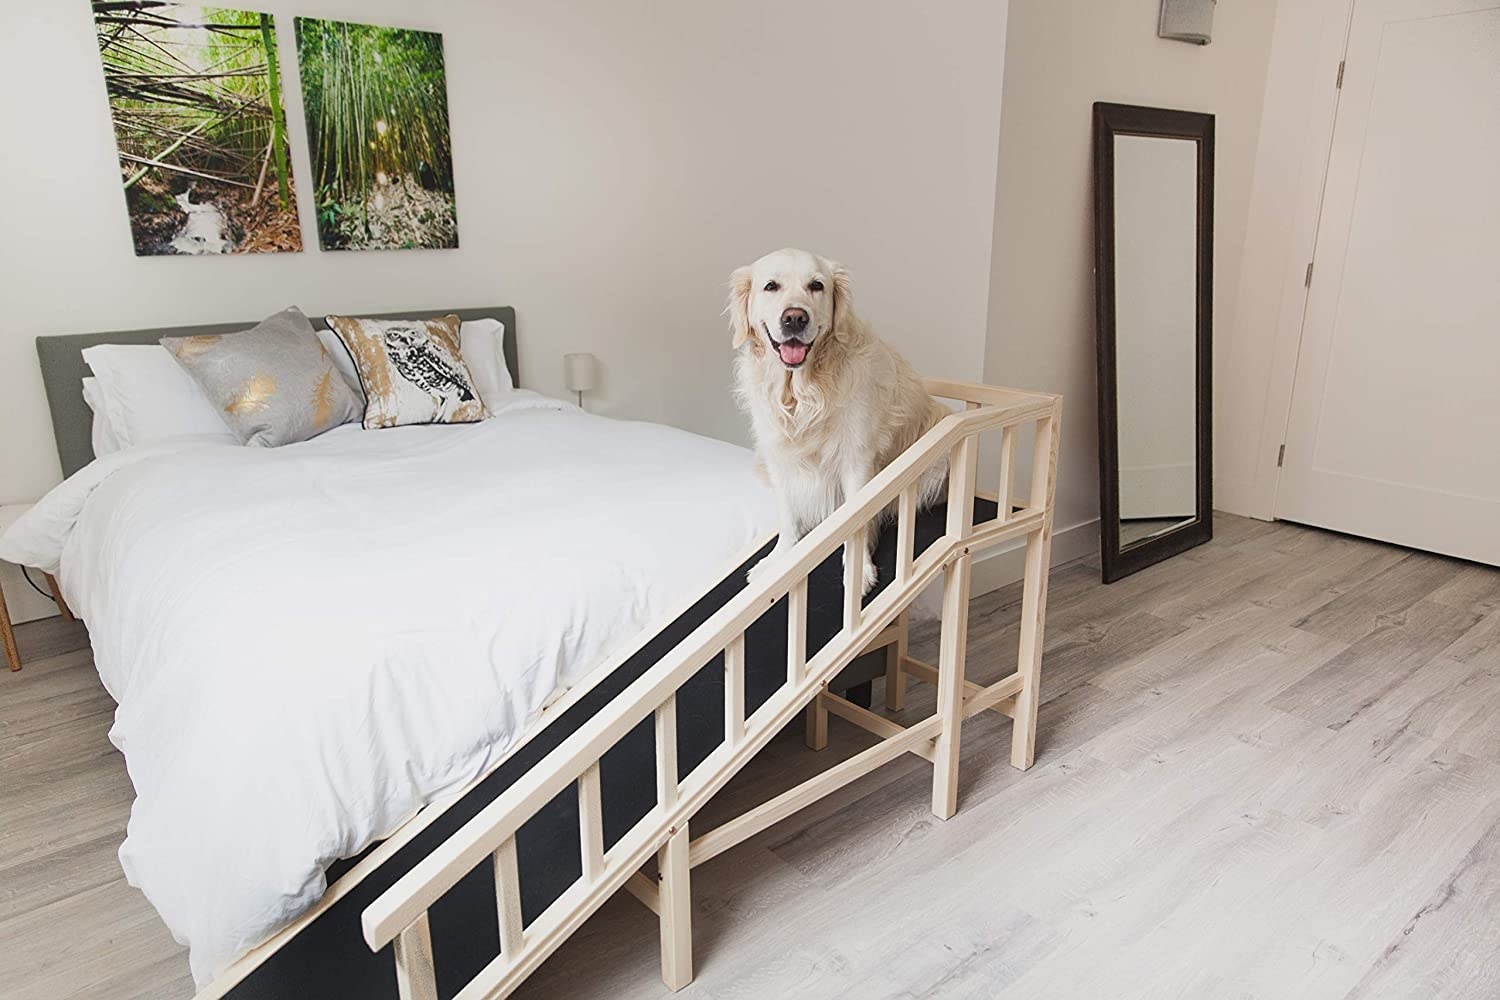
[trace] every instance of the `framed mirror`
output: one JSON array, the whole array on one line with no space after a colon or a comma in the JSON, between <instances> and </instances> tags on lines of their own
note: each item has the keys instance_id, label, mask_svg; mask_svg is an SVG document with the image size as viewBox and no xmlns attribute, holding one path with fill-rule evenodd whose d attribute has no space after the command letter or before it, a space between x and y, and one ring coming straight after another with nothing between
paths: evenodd
<instances>
[{"instance_id":1,"label":"framed mirror","mask_svg":"<svg viewBox=\"0 0 1500 1000\"><path fill-rule=\"evenodd\" d=\"M1108 103L1094 104L1093 127L1102 569L1106 584L1211 539L1212 534L1211 349L1213 226L1214 116L1206 114Z\"/></svg>"}]
</instances>

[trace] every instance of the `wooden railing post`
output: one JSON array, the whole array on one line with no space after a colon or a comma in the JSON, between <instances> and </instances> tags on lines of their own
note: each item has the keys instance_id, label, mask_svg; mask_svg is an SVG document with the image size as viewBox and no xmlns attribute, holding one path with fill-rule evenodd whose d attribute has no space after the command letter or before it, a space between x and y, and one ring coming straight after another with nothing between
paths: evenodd
<instances>
[{"instance_id":1,"label":"wooden railing post","mask_svg":"<svg viewBox=\"0 0 1500 1000\"><path fill-rule=\"evenodd\" d=\"M658 808L665 810L676 804L679 788L675 692L668 697L655 711L654 718L657 771L657 788Z\"/></svg>"},{"instance_id":2,"label":"wooden railing post","mask_svg":"<svg viewBox=\"0 0 1500 1000\"><path fill-rule=\"evenodd\" d=\"M1018 671L1022 677L1022 687L1016 696L1011 759L1014 767L1025 770L1031 767L1035 758L1036 725L1040 694L1040 670L1049 573L1059 436L1061 403L1057 400L1051 414L1038 421L1033 455L1030 508L1044 510L1042 525L1027 536L1018 654Z\"/></svg>"},{"instance_id":3,"label":"wooden railing post","mask_svg":"<svg viewBox=\"0 0 1500 1000\"><path fill-rule=\"evenodd\" d=\"M802 683L806 664L807 593L808 583L807 578L803 575L791 588L788 594L787 683L794 687Z\"/></svg>"},{"instance_id":4,"label":"wooden railing post","mask_svg":"<svg viewBox=\"0 0 1500 1000\"><path fill-rule=\"evenodd\" d=\"M863 580L866 552L866 532L869 526L862 526L851 535L844 547L844 600L843 629L851 634L859 625L862 610Z\"/></svg>"},{"instance_id":5,"label":"wooden railing post","mask_svg":"<svg viewBox=\"0 0 1500 1000\"><path fill-rule=\"evenodd\" d=\"M909 579L914 561L917 482L913 482L901 491L899 496L896 529L896 556L895 583L899 585ZM908 613L904 610L898 618L899 640L886 648L885 707L892 712L904 710L906 681L903 665L907 647Z\"/></svg>"},{"instance_id":6,"label":"wooden railing post","mask_svg":"<svg viewBox=\"0 0 1500 1000\"><path fill-rule=\"evenodd\" d=\"M601 876L603 869L603 844L602 809L599 762L595 761L583 772L578 781L578 789L582 876L586 881L593 882Z\"/></svg>"},{"instance_id":7,"label":"wooden railing post","mask_svg":"<svg viewBox=\"0 0 1500 1000\"><path fill-rule=\"evenodd\" d=\"M501 953L514 958L522 947L523 935L522 913L519 892L519 872L515 837L510 837L495 851L493 859L494 863Z\"/></svg>"},{"instance_id":8,"label":"wooden railing post","mask_svg":"<svg viewBox=\"0 0 1500 1000\"><path fill-rule=\"evenodd\" d=\"M973 506L977 468L978 434L968 434L953 449L950 464L947 510L946 533L949 538L960 539L968 537L973 528Z\"/></svg>"},{"instance_id":9,"label":"wooden railing post","mask_svg":"<svg viewBox=\"0 0 1500 1000\"><path fill-rule=\"evenodd\" d=\"M895 578L898 583L906 582L911 573L914 556L915 534L915 516L917 483L913 482L901 491L898 502L897 531L897 556Z\"/></svg>"},{"instance_id":10,"label":"wooden railing post","mask_svg":"<svg viewBox=\"0 0 1500 1000\"><path fill-rule=\"evenodd\" d=\"M724 706L725 743L731 746L737 745L745 735L745 637L742 632L725 648L725 687Z\"/></svg>"},{"instance_id":11,"label":"wooden railing post","mask_svg":"<svg viewBox=\"0 0 1500 1000\"><path fill-rule=\"evenodd\" d=\"M1011 492L1013 488L1015 449L1015 425L1008 425L1001 430L1001 448L999 478L997 494L998 502L997 520L1002 524L1011 518Z\"/></svg>"},{"instance_id":12,"label":"wooden railing post","mask_svg":"<svg viewBox=\"0 0 1500 1000\"><path fill-rule=\"evenodd\" d=\"M398 935L394 942L394 955L397 975L398 993L400 1000L437 1000L438 996L429 924L427 912L424 912Z\"/></svg>"}]
</instances>

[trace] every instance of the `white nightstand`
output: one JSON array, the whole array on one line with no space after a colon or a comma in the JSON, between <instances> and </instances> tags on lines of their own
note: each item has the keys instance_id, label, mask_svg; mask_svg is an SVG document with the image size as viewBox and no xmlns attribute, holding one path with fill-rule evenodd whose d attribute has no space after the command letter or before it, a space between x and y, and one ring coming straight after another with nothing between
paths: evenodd
<instances>
[{"instance_id":1,"label":"white nightstand","mask_svg":"<svg viewBox=\"0 0 1500 1000\"><path fill-rule=\"evenodd\" d=\"M5 599L3 586L0 586L0 642L4 647L7 663L11 671L19 671L22 666L14 635L11 615ZM0 506L0 533L5 530L29 509L31 505ZM71 621L73 617L65 602L55 579L49 574L44 574L46 581L58 610L65 619ZM6 573L5 577L14 577L21 587L28 587L18 567L14 573ZM42 616L38 614L29 614L24 620Z\"/></svg>"}]
</instances>

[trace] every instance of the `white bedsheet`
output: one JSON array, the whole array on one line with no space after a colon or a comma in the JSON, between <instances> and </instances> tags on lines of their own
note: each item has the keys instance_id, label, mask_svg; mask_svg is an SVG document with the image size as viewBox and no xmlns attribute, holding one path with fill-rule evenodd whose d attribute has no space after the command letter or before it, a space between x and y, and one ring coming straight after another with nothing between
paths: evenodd
<instances>
[{"instance_id":1,"label":"white bedsheet","mask_svg":"<svg viewBox=\"0 0 1500 1000\"><path fill-rule=\"evenodd\" d=\"M98 671L119 706L110 737L124 754L136 796L120 859L130 882L145 892L177 939L190 947L193 973L200 984L315 902L325 889L323 866L391 833L413 810L474 777L503 754L547 702L774 527L774 505L744 449L657 425L606 420L526 392L482 425L361 431L353 426L276 450L183 439L119 453L95 462L58 487L0 540L0 557L59 572L64 594L89 625Z\"/></svg>"}]
</instances>

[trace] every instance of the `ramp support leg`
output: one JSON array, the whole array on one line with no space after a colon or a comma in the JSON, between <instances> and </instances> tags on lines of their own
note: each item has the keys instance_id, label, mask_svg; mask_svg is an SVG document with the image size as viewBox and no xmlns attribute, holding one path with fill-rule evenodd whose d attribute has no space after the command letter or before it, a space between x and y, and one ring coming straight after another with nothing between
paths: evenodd
<instances>
[{"instance_id":1,"label":"ramp support leg","mask_svg":"<svg viewBox=\"0 0 1500 1000\"><path fill-rule=\"evenodd\" d=\"M820 751L826 748L828 743L828 712L821 699L815 697L806 710L806 724L805 743L808 748L815 751Z\"/></svg>"},{"instance_id":2,"label":"ramp support leg","mask_svg":"<svg viewBox=\"0 0 1500 1000\"><path fill-rule=\"evenodd\" d=\"M676 829L657 855L661 881L659 889L662 978L669 989L677 991L689 984L693 979L689 846L689 826L685 823Z\"/></svg>"},{"instance_id":3,"label":"ramp support leg","mask_svg":"<svg viewBox=\"0 0 1500 1000\"><path fill-rule=\"evenodd\" d=\"M964 670L968 624L971 556L965 554L945 567L942 613L937 704L937 712L943 723L936 741L934 759L934 775L931 809L938 818L946 820L956 812L959 753L964 706L965 683Z\"/></svg>"},{"instance_id":4,"label":"ramp support leg","mask_svg":"<svg viewBox=\"0 0 1500 1000\"><path fill-rule=\"evenodd\" d=\"M1022 678L1022 686L1016 697L1011 758L1013 767L1024 770L1031 768L1035 758L1036 726L1040 695L1040 673L1050 562L1054 495L1058 453L1060 413L1055 409L1052 415L1038 422L1034 449L1030 505L1046 511L1042 525L1027 536L1018 656L1018 671Z\"/></svg>"},{"instance_id":5,"label":"ramp support leg","mask_svg":"<svg viewBox=\"0 0 1500 1000\"><path fill-rule=\"evenodd\" d=\"M1018 769L1029 769L1034 762L1037 717L1039 702L1039 671L1044 619L1045 595L1048 579L1047 567L1050 553L1050 530L1042 529L1029 536L1026 547L1023 596L1021 613L1018 669L1022 676L1022 686L1017 695L1012 739L1011 762Z\"/></svg>"},{"instance_id":6,"label":"ramp support leg","mask_svg":"<svg viewBox=\"0 0 1500 1000\"><path fill-rule=\"evenodd\" d=\"M903 710L905 706L906 680L903 664L908 652L909 618L909 609L902 611L897 619L897 640L886 647L885 704L887 709L894 712Z\"/></svg>"}]
</instances>

